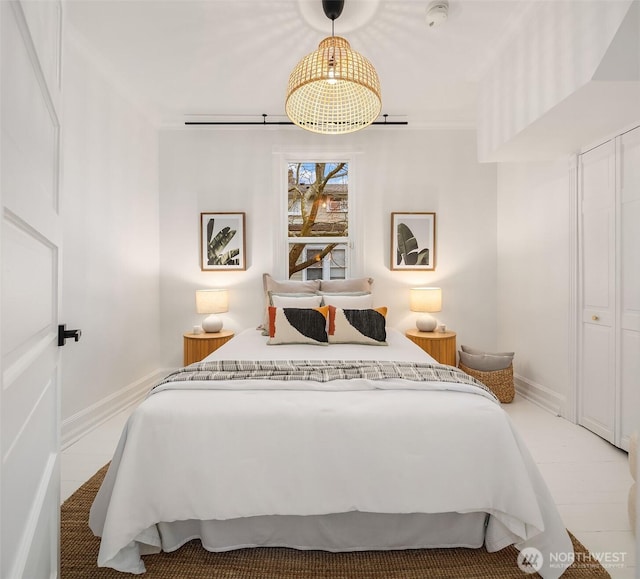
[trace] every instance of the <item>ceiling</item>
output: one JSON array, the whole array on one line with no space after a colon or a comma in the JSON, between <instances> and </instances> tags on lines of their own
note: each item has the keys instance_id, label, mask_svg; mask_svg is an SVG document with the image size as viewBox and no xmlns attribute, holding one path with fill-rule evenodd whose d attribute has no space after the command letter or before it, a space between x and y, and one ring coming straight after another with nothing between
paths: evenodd
<instances>
[{"instance_id":1,"label":"ceiling","mask_svg":"<svg viewBox=\"0 0 640 579\"><path fill-rule=\"evenodd\" d=\"M140 0L73 0L65 3L66 16L74 36L104 70L161 124L179 124L186 120L261 120L264 112L273 120L285 118L284 101L288 77L295 64L331 32L331 22L323 15L321 0ZM346 37L353 48L373 62L381 79L383 110L391 120L407 120L413 126L474 126L478 81L497 53L516 32L533 0L450 0L449 19L439 27L429 28L425 17L429 0L346 0L343 15L335 22L335 33Z\"/></svg>"}]
</instances>

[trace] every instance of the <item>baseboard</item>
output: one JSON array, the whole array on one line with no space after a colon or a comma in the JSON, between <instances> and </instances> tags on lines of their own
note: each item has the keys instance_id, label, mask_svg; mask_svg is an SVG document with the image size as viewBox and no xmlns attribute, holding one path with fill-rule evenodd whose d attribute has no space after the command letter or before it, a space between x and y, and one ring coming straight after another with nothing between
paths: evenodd
<instances>
[{"instance_id":1,"label":"baseboard","mask_svg":"<svg viewBox=\"0 0 640 579\"><path fill-rule=\"evenodd\" d=\"M141 400L149 391L152 385L170 372L163 369L157 369L149 374L111 394L107 397L80 411L63 421L61 429L61 449L64 450L92 430L123 410Z\"/></svg>"},{"instance_id":2,"label":"baseboard","mask_svg":"<svg viewBox=\"0 0 640 579\"><path fill-rule=\"evenodd\" d=\"M514 382L517 393L524 398L532 402L555 415L562 416L562 412L566 402L565 397L552 390L529 379L516 374L514 377Z\"/></svg>"}]
</instances>

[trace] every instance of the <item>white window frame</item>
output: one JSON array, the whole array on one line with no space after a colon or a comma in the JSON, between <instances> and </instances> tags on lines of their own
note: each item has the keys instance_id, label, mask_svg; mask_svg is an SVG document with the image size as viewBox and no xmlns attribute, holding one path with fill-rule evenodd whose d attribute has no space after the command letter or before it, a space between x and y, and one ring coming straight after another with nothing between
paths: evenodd
<instances>
[{"instance_id":1,"label":"white window frame","mask_svg":"<svg viewBox=\"0 0 640 579\"><path fill-rule=\"evenodd\" d=\"M300 242L317 244L336 243L347 244L346 279L363 276L364 247L360 229L357 225L358 173L358 158L361 154L353 151L345 152L336 152L332 153L322 152L274 152L274 184L275 194L279 202L278 228L275 236L276 244L273 275L277 275L281 279L288 279L288 252L290 240L288 236L288 164L293 163L324 163L345 162L349 164L348 211L348 234L347 238L324 237L300 238Z\"/></svg>"}]
</instances>

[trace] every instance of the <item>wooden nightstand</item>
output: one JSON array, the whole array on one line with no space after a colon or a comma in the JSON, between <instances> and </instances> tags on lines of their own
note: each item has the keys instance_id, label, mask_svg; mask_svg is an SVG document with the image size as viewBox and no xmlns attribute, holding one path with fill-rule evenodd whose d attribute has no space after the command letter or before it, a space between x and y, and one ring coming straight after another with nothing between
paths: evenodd
<instances>
[{"instance_id":1,"label":"wooden nightstand","mask_svg":"<svg viewBox=\"0 0 640 579\"><path fill-rule=\"evenodd\" d=\"M406 331L406 336L423 349L427 353L439 362L443 364L454 366L456 365L456 333L451 331L441 332L424 332L414 329Z\"/></svg>"},{"instance_id":2,"label":"wooden nightstand","mask_svg":"<svg viewBox=\"0 0 640 579\"><path fill-rule=\"evenodd\" d=\"M187 333L183 334L184 338L184 366L200 361L208 355L216 350L234 336L234 332L225 330L215 333L205 333L199 334Z\"/></svg>"}]
</instances>

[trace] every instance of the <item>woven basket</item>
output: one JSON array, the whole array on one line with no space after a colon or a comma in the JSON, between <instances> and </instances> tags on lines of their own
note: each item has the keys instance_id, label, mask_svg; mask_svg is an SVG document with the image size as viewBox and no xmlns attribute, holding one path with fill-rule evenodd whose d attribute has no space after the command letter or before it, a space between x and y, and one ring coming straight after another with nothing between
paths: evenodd
<instances>
[{"instance_id":1,"label":"woven basket","mask_svg":"<svg viewBox=\"0 0 640 579\"><path fill-rule=\"evenodd\" d=\"M501 403L509 403L513 401L515 395L515 391L513 377L513 366L512 364L506 369L491 371L482 371L473 369L466 366L462 363L459 363L459 368L488 387L497 397Z\"/></svg>"}]
</instances>

